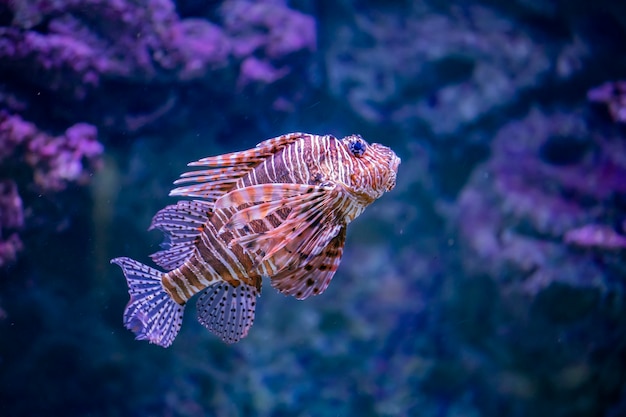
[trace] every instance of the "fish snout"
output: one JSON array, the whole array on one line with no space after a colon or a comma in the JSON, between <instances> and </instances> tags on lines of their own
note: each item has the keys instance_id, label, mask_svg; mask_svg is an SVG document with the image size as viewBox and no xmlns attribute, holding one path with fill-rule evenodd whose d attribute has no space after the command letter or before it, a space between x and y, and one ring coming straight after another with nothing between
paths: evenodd
<instances>
[{"instance_id":1,"label":"fish snout","mask_svg":"<svg viewBox=\"0 0 626 417\"><path fill-rule=\"evenodd\" d=\"M389 172L389 176L387 180L386 187L387 192L391 191L395 187L396 183L397 173L401 160L398 156L394 154L390 161L389 168L390 168Z\"/></svg>"}]
</instances>

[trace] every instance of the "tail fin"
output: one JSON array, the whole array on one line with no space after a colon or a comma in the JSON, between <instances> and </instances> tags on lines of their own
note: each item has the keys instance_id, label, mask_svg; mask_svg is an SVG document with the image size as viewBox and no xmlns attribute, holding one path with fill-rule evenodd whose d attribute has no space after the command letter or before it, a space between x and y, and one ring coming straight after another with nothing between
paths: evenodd
<instances>
[{"instance_id":1,"label":"tail fin","mask_svg":"<svg viewBox=\"0 0 626 417\"><path fill-rule=\"evenodd\" d=\"M122 268L129 287L130 300L126 307L124 314L124 324L126 328L134 332L137 340L147 340L163 347L169 347L181 328L184 306L177 304L167 293L162 286L161 282L162 272L125 257L121 257L110 260Z\"/></svg>"}]
</instances>

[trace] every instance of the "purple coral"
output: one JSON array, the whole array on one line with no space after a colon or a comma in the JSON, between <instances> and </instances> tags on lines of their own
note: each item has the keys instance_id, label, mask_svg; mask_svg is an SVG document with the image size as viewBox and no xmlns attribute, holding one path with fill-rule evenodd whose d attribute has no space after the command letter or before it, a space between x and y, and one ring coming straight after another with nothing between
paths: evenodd
<instances>
[{"instance_id":1,"label":"purple coral","mask_svg":"<svg viewBox=\"0 0 626 417\"><path fill-rule=\"evenodd\" d=\"M32 180L38 189L44 191L60 191L70 182L84 183L99 165L103 147L97 140L97 131L95 127L87 124L77 124L67 129L63 135L52 136L38 130L35 125L7 112L0 112L0 163L0 167L23 165L28 166L32 172L32 178L20 178L0 179L0 266L15 260L17 252L22 249L22 244L16 232L5 237L3 229L18 230L23 226L22 200L18 193L18 183L28 183Z\"/></svg>"},{"instance_id":2,"label":"purple coral","mask_svg":"<svg viewBox=\"0 0 626 417\"><path fill-rule=\"evenodd\" d=\"M292 65L285 58L302 51L313 52L316 48L316 32L315 21L312 17L287 8L278 3L242 1L238 0L227 2L223 5L221 11L224 21L224 28L232 40L233 54L243 60L239 81L240 86L258 82L270 84L288 74L291 70Z\"/></svg>"},{"instance_id":3,"label":"purple coral","mask_svg":"<svg viewBox=\"0 0 626 417\"><path fill-rule=\"evenodd\" d=\"M5 6L13 17L11 26L0 28L0 68L19 84L63 98L63 102L74 102L72 122L90 120L108 130L130 132L175 120L178 111L188 118L194 117L181 105L172 106L184 92L184 87L192 83L202 97L219 95L231 96L236 87L267 86L284 79L301 87L308 74L305 68L316 45L316 31L314 19L279 2L252 2L233 0L224 2L215 22L199 18L179 18L172 0L151 0L141 4L125 0L34 0L30 2L11 2ZM286 88L271 92L277 100L297 100L298 92L291 94L285 92L298 89ZM0 94L0 105L14 111L20 111ZM38 102L26 95L27 105L38 106ZM90 105L97 94L97 104ZM11 93L14 88L10 83L7 87ZM146 86L150 86L150 94L146 94Z\"/></svg>"},{"instance_id":4,"label":"purple coral","mask_svg":"<svg viewBox=\"0 0 626 417\"><path fill-rule=\"evenodd\" d=\"M615 122L626 123L626 81L616 81L614 82L606 82L590 90L587 95L589 101L605 105L607 108L610 115Z\"/></svg>"},{"instance_id":5,"label":"purple coral","mask_svg":"<svg viewBox=\"0 0 626 417\"><path fill-rule=\"evenodd\" d=\"M494 109L515 101L520 92L530 88L550 73L550 62L543 49L533 47L533 40L525 34L514 29L509 19L495 11L477 4L464 9L463 13L440 14L432 11L423 2L406 2L400 13L390 13L372 8L371 13L361 13L354 24L346 18L327 49L325 58L329 77L329 88L333 95L346 98L353 110L366 119L375 122L390 121L401 126L412 126L417 120L425 122L431 131L440 136L453 135L472 125Z\"/></svg>"},{"instance_id":6,"label":"purple coral","mask_svg":"<svg viewBox=\"0 0 626 417\"><path fill-rule=\"evenodd\" d=\"M188 79L202 77L216 66L223 66L227 60L228 50L224 37L219 30L206 21L194 20L183 22L179 20L172 2L167 0L151 0L146 8L126 1L77 0L73 1L38 1L22 9L17 1L14 5L13 27L2 28L0 32L0 61L5 62L6 68L12 70L24 68L28 71L22 76L32 76L33 81L50 90L64 92L73 92L75 99L84 99L88 92L100 86L103 79L121 78L144 82L173 79ZM25 30L45 19L50 19L47 25L47 33ZM19 12L24 9L30 12L28 17Z\"/></svg>"},{"instance_id":7,"label":"purple coral","mask_svg":"<svg viewBox=\"0 0 626 417\"><path fill-rule=\"evenodd\" d=\"M0 163L7 159L5 158L21 155L23 160L33 171L33 179L36 185L42 190L61 191L68 182L84 182L87 178L88 172L98 166L100 156L103 151L103 147L97 140L97 131L94 126L86 124L77 124L67 129L63 135L57 136L51 136L38 130L34 124L24 121L21 117L4 112L0 112L0 141L2 152L0 156Z\"/></svg>"},{"instance_id":8,"label":"purple coral","mask_svg":"<svg viewBox=\"0 0 626 417\"><path fill-rule=\"evenodd\" d=\"M59 191L64 188L66 183L71 182L84 183L87 179L89 170L85 170L85 165L96 168L99 162L99 158L103 150L102 146L97 140L97 132L94 126L86 124L76 124L66 130L64 135L57 137L53 137L45 135L37 135L28 141L28 150L25 157L26 161L34 168L34 182L44 189Z\"/></svg>"},{"instance_id":9,"label":"purple coral","mask_svg":"<svg viewBox=\"0 0 626 417\"><path fill-rule=\"evenodd\" d=\"M605 225L591 224L567 231L564 237L564 241L569 244L585 248L596 248L606 250L626 250L626 236L621 235L611 228Z\"/></svg>"},{"instance_id":10,"label":"purple coral","mask_svg":"<svg viewBox=\"0 0 626 417\"><path fill-rule=\"evenodd\" d=\"M573 286L584 285L584 273L574 274L563 272L568 269L582 271L594 268L592 263L570 253L572 246L592 247L601 250L614 250L624 244L626 238L611 230L607 225L626 216L613 202L626 194L626 144L620 137L593 133L580 115L561 113L547 115L535 109L524 120L511 122L499 132L492 146L493 154L490 160L477 168L459 198L457 219L464 249L468 250L464 258L468 270L522 284L531 294L554 282L564 281Z\"/></svg>"},{"instance_id":11,"label":"purple coral","mask_svg":"<svg viewBox=\"0 0 626 417\"><path fill-rule=\"evenodd\" d=\"M14 181L10 180L2 180L0 183L0 268L16 260L17 253L22 250L23 245L16 231L22 228L24 221L22 201L17 191L17 187ZM0 317L2 312L0 308Z\"/></svg>"}]
</instances>

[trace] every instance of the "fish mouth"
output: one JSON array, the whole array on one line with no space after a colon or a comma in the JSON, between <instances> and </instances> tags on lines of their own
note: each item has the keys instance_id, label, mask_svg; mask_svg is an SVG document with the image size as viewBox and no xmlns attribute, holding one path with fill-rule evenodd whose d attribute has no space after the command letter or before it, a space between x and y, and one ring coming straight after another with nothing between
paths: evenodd
<instances>
[{"instance_id":1,"label":"fish mouth","mask_svg":"<svg viewBox=\"0 0 626 417\"><path fill-rule=\"evenodd\" d=\"M398 168L402 160L394 153L389 163L389 176L387 180L386 187L385 187L387 192L391 191L394 187L395 189Z\"/></svg>"},{"instance_id":2,"label":"fish mouth","mask_svg":"<svg viewBox=\"0 0 626 417\"><path fill-rule=\"evenodd\" d=\"M401 162L401 160L393 150L389 147L376 143L371 146L376 146L382 152L385 157L389 162L389 169L394 172L397 173L398 168Z\"/></svg>"},{"instance_id":3,"label":"fish mouth","mask_svg":"<svg viewBox=\"0 0 626 417\"><path fill-rule=\"evenodd\" d=\"M378 190L382 192L390 191L395 187L396 181L397 173L401 160L391 148L377 143L375 143L370 146L374 147L377 152L379 167L384 171L378 173L382 175L377 180L377 181L381 188ZM384 163L387 163L387 167L385 167Z\"/></svg>"},{"instance_id":4,"label":"fish mouth","mask_svg":"<svg viewBox=\"0 0 626 417\"><path fill-rule=\"evenodd\" d=\"M390 163L390 169L394 171L393 172L397 173L399 166L401 162L401 158L394 154L394 155Z\"/></svg>"}]
</instances>

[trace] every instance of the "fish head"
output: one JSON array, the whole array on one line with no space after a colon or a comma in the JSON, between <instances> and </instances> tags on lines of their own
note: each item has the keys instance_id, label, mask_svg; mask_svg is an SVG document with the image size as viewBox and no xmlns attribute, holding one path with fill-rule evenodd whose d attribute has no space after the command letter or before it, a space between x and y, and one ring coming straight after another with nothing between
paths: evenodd
<instances>
[{"instance_id":1,"label":"fish head","mask_svg":"<svg viewBox=\"0 0 626 417\"><path fill-rule=\"evenodd\" d=\"M390 191L395 187L398 168L401 160L390 148L377 143L369 144L359 135L351 135L341 139L341 145L344 149L342 153L346 160L342 161L344 166L341 172L345 172L341 181L346 188L365 206L379 198L386 192Z\"/></svg>"}]
</instances>

